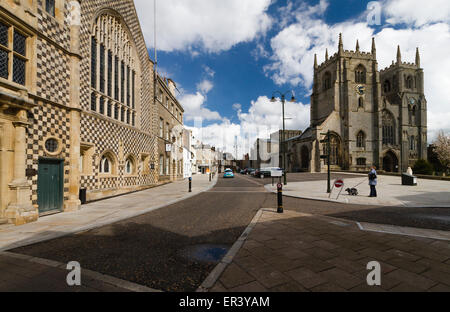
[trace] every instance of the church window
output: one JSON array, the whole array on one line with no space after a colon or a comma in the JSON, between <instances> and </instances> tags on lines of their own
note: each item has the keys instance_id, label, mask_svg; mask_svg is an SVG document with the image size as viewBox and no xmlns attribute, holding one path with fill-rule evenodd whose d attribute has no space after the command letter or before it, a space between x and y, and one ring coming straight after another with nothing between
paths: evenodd
<instances>
[{"instance_id":1,"label":"church window","mask_svg":"<svg viewBox=\"0 0 450 312\"><path fill-rule=\"evenodd\" d=\"M410 139L410 149L411 151L415 151L416 149L416 141L414 136L411 136Z\"/></svg>"},{"instance_id":2,"label":"church window","mask_svg":"<svg viewBox=\"0 0 450 312\"><path fill-rule=\"evenodd\" d=\"M341 143L340 139L337 135L333 134L331 135L330 136L330 146L331 150L329 151L328 152L327 144L324 144L324 151L326 156L329 152L330 158L330 164L333 165L338 165L338 167L341 163L340 159L341 155Z\"/></svg>"},{"instance_id":3,"label":"church window","mask_svg":"<svg viewBox=\"0 0 450 312\"><path fill-rule=\"evenodd\" d=\"M357 161L357 166L366 166L366 158L358 158Z\"/></svg>"},{"instance_id":4,"label":"church window","mask_svg":"<svg viewBox=\"0 0 450 312\"><path fill-rule=\"evenodd\" d=\"M100 173L103 174L111 174L113 173L113 169L114 163L112 157L109 155L103 155L100 164Z\"/></svg>"},{"instance_id":5,"label":"church window","mask_svg":"<svg viewBox=\"0 0 450 312\"><path fill-rule=\"evenodd\" d=\"M406 88L409 89L413 89L413 80L412 76L408 76L406 79Z\"/></svg>"},{"instance_id":6,"label":"church window","mask_svg":"<svg viewBox=\"0 0 450 312\"><path fill-rule=\"evenodd\" d=\"M391 92L391 84L389 80L386 80L384 83L384 92L387 93Z\"/></svg>"},{"instance_id":7,"label":"church window","mask_svg":"<svg viewBox=\"0 0 450 312\"><path fill-rule=\"evenodd\" d=\"M111 101L108 101L107 108L107 115L108 117L112 117L112 106Z\"/></svg>"},{"instance_id":8,"label":"church window","mask_svg":"<svg viewBox=\"0 0 450 312\"><path fill-rule=\"evenodd\" d=\"M360 97L358 100L358 108L364 108L364 101L363 97Z\"/></svg>"},{"instance_id":9,"label":"church window","mask_svg":"<svg viewBox=\"0 0 450 312\"><path fill-rule=\"evenodd\" d=\"M364 66L362 65L360 65L356 68L355 73L355 81L356 83L360 83L365 84L366 82L366 70Z\"/></svg>"},{"instance_id":10,"label":"church window","mask_svg":"<svg viewBox=\"0 0 450 312\"><path fill-rule=\"evenodd\" d=\"M125 173L128 175L130 175L134 173L135 171L135 163L132 157L128 157L125 164Z\"/></svg>"},{"instance_id":11,"label":"church window","mask_svg":"<svg viewBox=\"0 0 450 312\"><path fill-rule=\"evenodd\" d=\"M160 176L163 176L164 174L164 156L160 155L159 164L159 170L160 172L159 171Z\"/></svg>"},{"instance_id":12,"label":"church window","mask_svg":"<svg viewBox=\"0 0 450 312\"><path fill-rule=\"evenodd\" d=\"M160 119L160 126L159 124L160 132L160 137L163 138L164 136L164 123L163 119Z\"/></svg>"},{"instance_id":13,"label":"church window","mask_svg":"<svg viewBox=\"0 0 450 312\"><path fill-rule=\"evenodd\" d=\"M366 146L366 136L364 132L362 131L360 131L357 135L357 147L360 148L365 148Z\"/></svg>"},{"instance_id":14,"label":"church window","mask_svg":"<svg viewBox=\"0 0 450 312\"><path fill-rule=\"evenodd\" d=\"M382 123L382 127L383 145L395 145L395 123L394 116L389 111L385 110L384 112L383 110Z\"/></svg>"},{"instance_id":15,"label":"church window","mask_svg":"<svg viewBox=\"0 0 450 312\"><path fill-rule=\"evenodd\" d=\"M331 88L331 74L330 72L326 72L324 75L323 80L323 90L327 90Z\"/></svg>"},{"instance_id":16,"label":"church window","mask_svg":"<svg viewBox=\"0 0 450 312\"><path fill-rule=\"evenodd\" d=\"M93 34L91 44L91 83L92 91L99 100L99 109L101 113L111 116L124 123L133 124L132 119L135 114L138 90L136 90L139 86L135 79L138 67L137 56L137 52L132 44L132 40L128 32L119 19L107 14L102 14L96 20L92 30ZM109 106L111 103L111 108L108 112Z\"/></svg>"}]
</instances>

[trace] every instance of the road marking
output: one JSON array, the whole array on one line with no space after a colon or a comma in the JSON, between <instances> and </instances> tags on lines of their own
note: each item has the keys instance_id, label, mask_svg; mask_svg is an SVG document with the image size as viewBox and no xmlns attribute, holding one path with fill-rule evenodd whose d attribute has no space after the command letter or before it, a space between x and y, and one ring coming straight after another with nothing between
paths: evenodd
<instances>
[{"instance_id":1,"label":"road marking","mask_svg":"<svg viewBox=\"0 0 450 312\"><path fill-rule=\"evenodd\" d=\"M382 233L389 234L406 236L426 238L450 241L450 232L446 231L426 229L419 228L405 227L391 225L373 224L372 223L356 222L361 231Z\"/></svg>"}]
</instances>

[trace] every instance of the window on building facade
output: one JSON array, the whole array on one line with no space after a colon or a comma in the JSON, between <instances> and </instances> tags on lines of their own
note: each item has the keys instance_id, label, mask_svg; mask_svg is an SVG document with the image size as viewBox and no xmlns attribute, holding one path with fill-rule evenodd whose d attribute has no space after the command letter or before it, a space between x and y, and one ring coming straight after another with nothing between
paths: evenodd
<instances>
[{"instance_id":1,"label":"window on building facade","mask_svg":"<svg viewBox=\"0 0 450 312\"><path fill-rule=\"evenodd\" d=\"M160 123L159 125L160 131L159 130L159 135L162 139L164 136L164 123L163 119L160 119Z\"/></svg>"},{"instance_id":2,"label":"window on building facade","mask_svg":"<svg viewBox=\"0 0 450 312\"><path fill-rule=\"evenodd\" d=\"M25 85L26 81L26 69L28 60L27 57L27 37L14 28L0 21L0 77L6 79L10 80L21 85ZM11 43L10 36L12 33L12 45Z\"/></svg>"},{"instance_id":3,"label":"window on building facade","mask_svg":"<svg viewBox=\"0 0 450 312\"><path fill-rule=\"evenodd\" d=\"M112 116L112 106L111 101L108 101L107 106L107 116L111 118Z\"/></svg>"},{"instance_id":4,"label":"window on building facade","mask_svg":"<svg viewBox=\"0 0 450 312\"><path fill-rule=\"evenodd\" d=\"M45 11L52 16L55 17L55 0L45 0Z\"/></svg>"},{"instance_id":5,"label":"window on building facade","mask_svg":"<svg viewBox=\"0 0 450 312\"><path fill-rule=\"evenodd\" d=\"M324 155L326 155L329 153L330 157L330 164L333 165L340 165L341 163L341 141L340 139L337 135L333 134L331 135L330 136L330 146L331 150L329 152L328 150L327 144L324 144Z\"/></svg>"},{"instance_id":6,"label":"window on building facade","mask_svg":"<svg viewBox=\"0 0 450 312\"><path fill-rule=\"evenodd\" d=\"M389 80L386 80L384 83L384 91L385 93L389 93L391 90L391 84Z\"/></svg>"},{"instance_id":7,"label":"window on building facade","mask_svg":"<svg viewBox=\"0 0 450 312\"><path fill-rule=\"evenodd\" d=\"M107 156L106 155L102 157L100 165L100 173L105 174L111 174L112 172L112 163L111 159Z\"/></svg>"},{"instance_id":8,"label":"window on building facade","mask_svg":"<svg viewBox=\"0 0 450 312\"><path fill-rule=\"evenodd\" d=\"M129 175L133 174L134 172L134 162L132 158L130 157L128 157L125 163L125 173Z\"/></svg>"},{"instance_id":9,"label":"window on building facade","mask_svg":"<svg viewBox=\"0 0 450 312\"><path fill-rule=\"evenodd\" d=\"M415 136L411 136L410 139L410 149L411 151L415 151L416 149L416 141Z\"/></svg>"},{"instance_id":10,"label":"window on building facade","mask_svg":"<svg viewBox=\"0 0 450 312\"><path fill-rule=\"evenodd\" d=\"M364 108L364 98L362 97L361 96L358 100L358 108Z\"/></svg>"},{"instance_id":11,"label":"window on building facade","mask_svg":"<svg viewBox=\"0 0 450 312\"><path fill-rule=\"evenodd\" d=\"M360 83L365 84L366 82L366 70L364 66L362 65L360 65L356 68L355 73L355 81L356 83Z\"/></svg>"},{"instance_id":12,"label":"window on building facade","mask_svg":"<svg viewBox=\"0 0 450 312\"><path fill-rule=\"evenodd\" d=\"M162 176L164 175L164 158L161 154L160 156L159 163L159 175Z\"/></svg>"},{"instance_id":13,"label":"window on building facade","mask_svg":"<svg viewBox=\"0 0 450 312\"><path fill-rule=\"evenodd\" d=\"M330 72L326 72L324 75L323 80L323 90L327 90L331 88L331 74Z\"/></svg>"},{"instance_id":14,"label":"window on building facade","mask_svg":"<svg viewBox=\"0 0 450 312\"><path fill-rule=\"evenodd\" d=\"M168 158L166 158L166 168L165 173L166 175L170 175L170 159Z\"/></svg>"},{"instance_id":15,"label":"window on building facade","mask_svg":"<svg viewBox=\"0 0 450 312\"><path fill-rule=\"evenodd\" d=\"M357 166L366 166L366 158L358 158L357 161Z\"/></svg>"},{"instance_id":16,"label":"window on building facade","mask_svg":"<svg viewBox=\"0 0 450 312\"><path fill-rule=\"evenodd\" d=\"M111 103L111 113L107 113L107 115L117 120L131 125L135 125L137 90L138 86L136 82L137 64L137 54L131 42L130 36L118 18L104 14L98 17L93 28L93 34L91 44L91 83L92 91L99 99L99 103ZM103 112L109 108L104 107ZM112 110L114 106L114 115Z\"/></svg>"},{"instance_id":17,"label":"window on building facade","mask_svg":"<svg viewBox=\"0 0 450 312\"><path fill-rule=\"evenodd\" d=\"M165 128L166 133L165 138L166 140L170 140L170 136L169 123L166 123L166 130Z\"/></svg>"},{"instance_id":18,"label":"window on building facade","mask_svg":"<svg viewBox=\"0 0 450 312\"><path fill-rule=\"evenodd\" d=\"M412 77L413 76L409 76L405 78L405 82L407 90L408 89L413 89L413 85L414 81Z\"/></svg>"},{"instance_id":19,"label":"window on building facade","mask_svg":"<svg viewBox=\"0 0 450 312\"><path fill-rule=\"evenodd\" d=\"M385 110L384 112L383 110L382 123L382 127L383 145L395 145L395 123L394 116L389 111Z\"/></svg>"},{"instance_id":20,"label":"window on building facade","mask_svg":"<svg viewBox=\"0 0 450 312\"><path fill-rule=\"evenodd\" d=\"M357 147L360 148L365 148L366 146L366 136L364 132L362 131L360 131L357 135Z\"/></svg>"}]
</instances>

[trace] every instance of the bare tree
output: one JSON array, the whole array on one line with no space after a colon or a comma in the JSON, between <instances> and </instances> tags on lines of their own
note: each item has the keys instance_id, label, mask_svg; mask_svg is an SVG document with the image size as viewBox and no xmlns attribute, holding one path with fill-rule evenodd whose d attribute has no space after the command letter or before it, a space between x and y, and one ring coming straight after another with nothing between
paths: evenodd
<instances>
[{"instance_id":1,"label":"bare tree","mask_svg":"<svg viewBox=\"0 0 450 312\"><path fill-rule=\"evenodd\" d=\"M450 170L450 136L445 134L442 130L438 136L434 144L436 153L440 162L447 172Z\"/></svg>"}]
</instances>

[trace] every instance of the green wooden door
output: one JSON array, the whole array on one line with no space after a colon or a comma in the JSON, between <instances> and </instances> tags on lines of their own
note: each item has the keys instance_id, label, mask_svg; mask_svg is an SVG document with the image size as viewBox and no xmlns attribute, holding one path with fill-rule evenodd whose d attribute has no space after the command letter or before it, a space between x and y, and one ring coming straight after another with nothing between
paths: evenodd
<instances>
[{"instance_id":1,"label":"green wooden door","mask_svg":"<svg viewBox=\"0 0 450 312\"><path fill-rule=\"evenodd\" d=\"M52 211L61 211L63 207L63 161L59 160L39 159L38 180L38 200L39 210L40 214Z\"/></svg>"}]
</instances>

